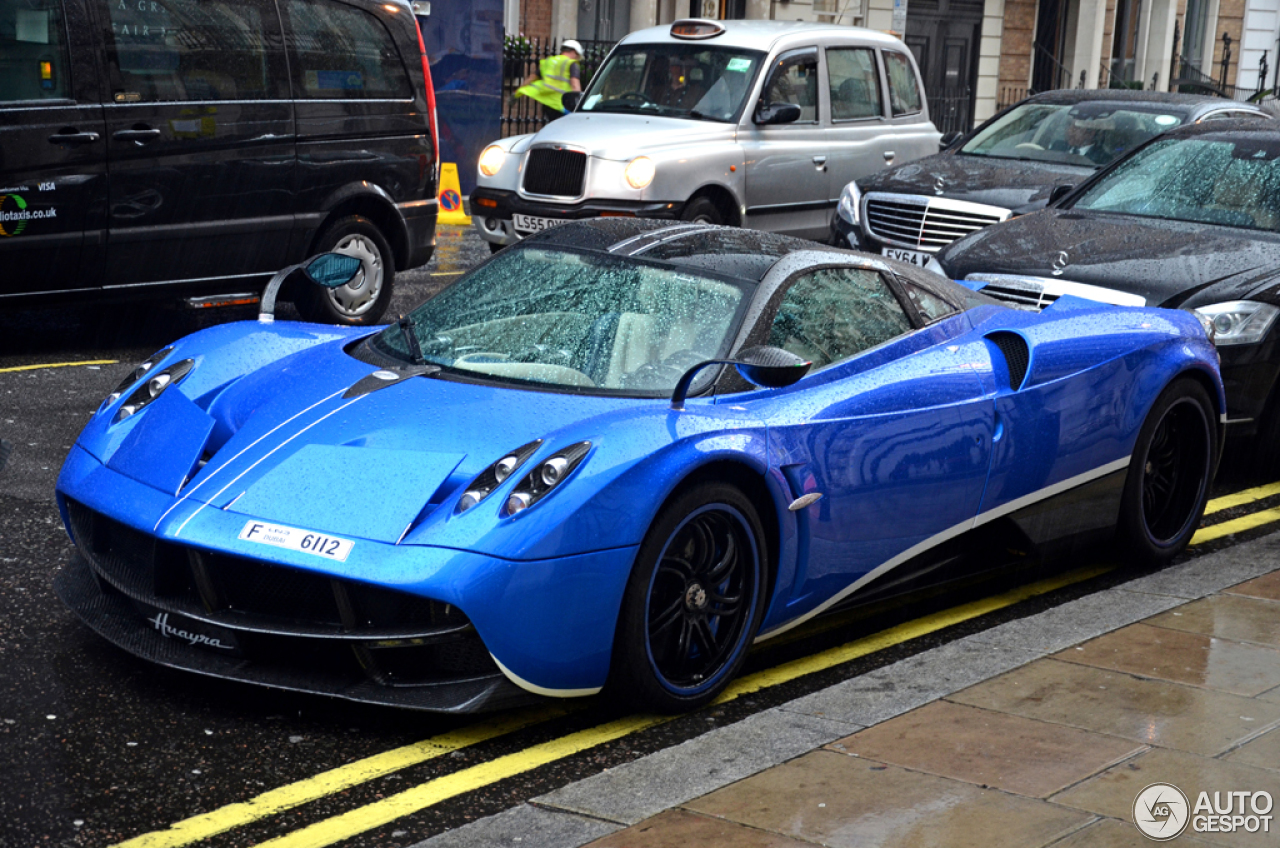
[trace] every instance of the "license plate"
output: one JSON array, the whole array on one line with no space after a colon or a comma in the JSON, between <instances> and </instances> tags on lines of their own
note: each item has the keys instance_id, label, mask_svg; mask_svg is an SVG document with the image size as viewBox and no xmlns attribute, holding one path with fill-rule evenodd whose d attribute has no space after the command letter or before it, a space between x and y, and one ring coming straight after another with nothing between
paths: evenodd
<instances>
[{"instance_id":1,"label":"license plate","mask_svg":"<svg viewBox=\"0 0 1280 848\"><path fill-rule=\"evenodd\" d=\"M241 655L235 635L231 630L197 620L148 607L143 609L147 623L158 633L165 638L174 640L193 647L205 648L215 652L236 656Z\"/></svg>"},{"instance_id":2,"label":"license plate","mask_svg":"<svg viewBox=\"0 0 1280 848\"><path fill-rule=\"evenodd\" d=\"M248 521L237 537L241 540L283 548L317 556L334 561L345 562L354 545L354 541L301 529L255 521Z\"/></svg>"},{"instance_id":3,"label":"license plate","mask_svg":"<svg viewBox=\"0 0 1280 848\"><path fill-rule=\"evenodd\" d=\"M912 264L921 267L925 267L931 257L929 253L886 247L881 249L883 256Z\"/></svg>"},{"instance_id":4,"label":"license plate","mask_svg":"<svg viewBox=\"0 0 1280 848\"><path fill-rule=\"evenodd\" d=\"M521 214L513 214L513 222L516 230L527 233L533 233L565 223L565 219L557 219L538 217Z\"/></svg>"}]
</instances>

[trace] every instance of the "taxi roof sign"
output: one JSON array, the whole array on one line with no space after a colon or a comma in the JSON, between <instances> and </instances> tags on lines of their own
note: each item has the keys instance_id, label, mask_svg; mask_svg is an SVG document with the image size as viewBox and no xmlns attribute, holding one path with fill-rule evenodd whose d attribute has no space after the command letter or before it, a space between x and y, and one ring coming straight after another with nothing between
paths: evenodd
<instances>
[{"instance_id":1,"label":"taxi roof sign","mask_svg":"<svg viewBox=\"0 0 1280 848\"><path fill-rule=\"evenodd\" d=\"M682 19L674 22L671 26L670 33L673 37L694 40L712 38L725 32L724 26L716 21L705 19Z\"/></svg>"}]
</instances>

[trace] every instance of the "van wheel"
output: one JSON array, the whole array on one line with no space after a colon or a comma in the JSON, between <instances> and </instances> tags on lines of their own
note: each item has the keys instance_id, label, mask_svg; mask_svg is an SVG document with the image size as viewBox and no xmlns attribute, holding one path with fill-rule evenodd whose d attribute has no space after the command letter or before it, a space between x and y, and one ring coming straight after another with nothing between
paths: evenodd
<instances>
[{"instance_id":1,"label":"van wheel","mask_svg":"<svg viewBox=\"0 0 1280 848\"><path fill-rule=\"evenodd\" d=\"M707 196L700 196L691 200L686 206L681 217L685 221L697 223L705 223L718 225L723 223L723 217L717 206Z\"/></svg>"},{"instance_id":2,"label":"van wheel","mask_svg":"<svg viewBox=\"0 0 1280 848\"><path fill-rule=\"evenodd\" d=\"M613 695L632 705L640 703L665 713L696 709L710 702L725 688L743 662L764 608L765 548L763 530L751 501L736 487L720 483L701 483L673 501L658 514L640 547L622 601L608 687Z\"/></svg>"},{"instance_id":3,"label":"van wheel","mask_svg":"<svg viewBox=\"0 0 1280 848\"><path fill-rule=\"evenodd\" d=\"M1214 407L1205 389L1196 380L1183 378L1174 382L1158 397L1141 428L1130 463L1122 501L1119 526L1120 538L1131 554L1144 565L1159 565L1173 558L1187 546L1202 518L1216 461L1216 440Z\"/></svg>"},{"instance_id":4,"label":"van wheel","mask_svg":"<svg viewBox=\"0 0 1280 848\"><path fill-rule=\"evenodd\" d=\"M296 306L305 319L311 322L361 326L377 324L390 303L395 271L393 254L387 241L374 223L363 216L353 215L338 220L325 230L317 243L317 253L336 252L360 258L362 269L349 284L333 289L328 289L307 283L296 298Z\"/></svg>"}]
</instances>

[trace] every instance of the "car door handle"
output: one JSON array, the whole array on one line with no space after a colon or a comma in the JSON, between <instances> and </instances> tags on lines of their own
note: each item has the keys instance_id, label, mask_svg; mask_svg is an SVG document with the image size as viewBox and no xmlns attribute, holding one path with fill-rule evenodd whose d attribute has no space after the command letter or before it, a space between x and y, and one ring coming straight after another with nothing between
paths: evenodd
<instances>
[{"instance_id":1,"label":"car door handle","mask_svg":"<svg viewBox=\"0 0 1280 848\"><path fill-rule=\"evenodd\" d=\"M812 160L816 166L826 165L827 157L823 155L813 156Z\"/></svg>"},{"instance_id":2,"label":"car door handle","mask_svg":"<svg viewBox=\"0 0 1280 848\"><path fill-rule=\"evenodd\" d=\"M100 134L93 132L80 132L72 128L63 130L48 137L49 142L55 144L61 144L78 145L96 142L100 139Z\"/></svg>"},{"instance_id":3,"label":"car door handle","mask_svg":"<svg viewBox=\"0 0 1280 848\"><path fill-rule=\"evenodd\" d=\"M161 134L160 129L141 127L130 128L114 132L112 138L123 141L132 141L138 144L143 144L158 138Z\"/></svg>"},{"instance_id":4,"label":"car door handle","mask_svg":"<svg viewBox=\"0 0 1280 848\"><path fill-rule=\"evenodd\" d=\"M884 151L883 154L884 161L888 162L892 162L895 157L895 151Z\"/></svg>"}]
</instances>

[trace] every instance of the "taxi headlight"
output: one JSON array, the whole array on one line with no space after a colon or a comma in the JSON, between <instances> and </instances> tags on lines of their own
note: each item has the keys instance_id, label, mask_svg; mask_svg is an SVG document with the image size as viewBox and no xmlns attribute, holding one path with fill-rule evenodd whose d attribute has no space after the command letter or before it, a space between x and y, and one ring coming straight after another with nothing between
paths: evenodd
<instances>
[{"instance_id":1,"label":"taxi headlight","mask_svg":"<svg viewBox=\"0 0 1280 848\"><path fill-rule=\"evenodd\" d=\"M1199 307L1193 310L1202 319L1208 319L1212 327L1211 337L1217 346L1252 344L1262 341L1280 313L1280 308L1270 304L1252 301L1231 301Z\"/></svg>"},{"instance_id":2,"label":"taxi headlight","mask_svg":"<svg viewBox=\"0 0 1280 848\"><path fill-rule=\"evenodd\" d=\"M628 184L634 189L642 189L648 186L654 178L656 173L656 166L650 158L644 156L640 156L630 162L624 170L624 176Z\"/></svg>"},{"instance_id":3,"label":"taxi headlight","mask_svg":"<svg viewBox=\"0 0 1280 848\"><path fill-rule=\"evenodd\" d=\"M490 177L494 176L501 169L506 157L506 153L499 145L490 145L484 149L479 158L478 168L482 175Z\"/></svg>"}]
</instances>

